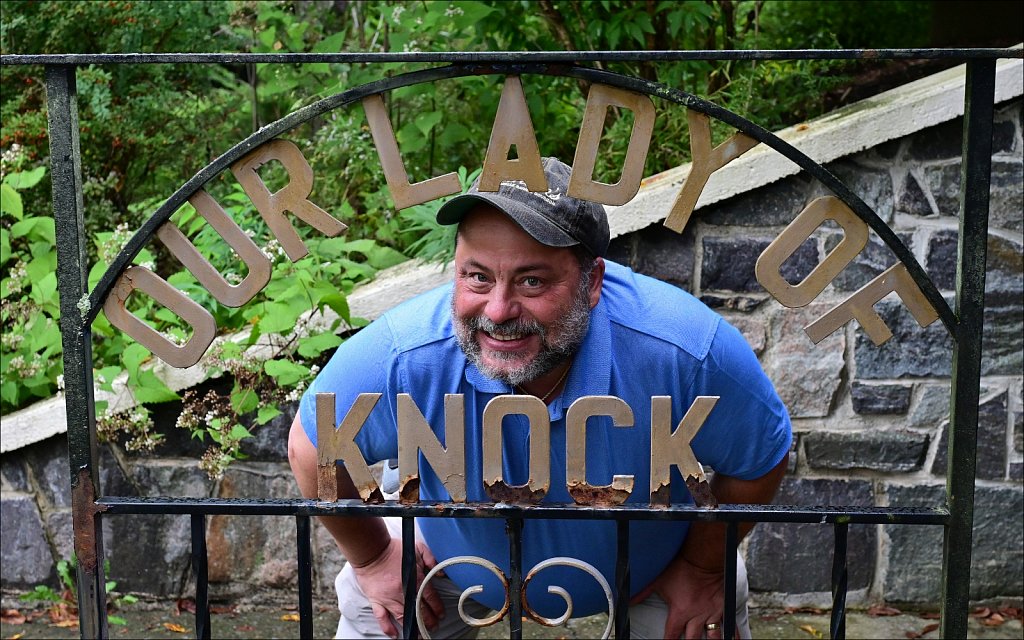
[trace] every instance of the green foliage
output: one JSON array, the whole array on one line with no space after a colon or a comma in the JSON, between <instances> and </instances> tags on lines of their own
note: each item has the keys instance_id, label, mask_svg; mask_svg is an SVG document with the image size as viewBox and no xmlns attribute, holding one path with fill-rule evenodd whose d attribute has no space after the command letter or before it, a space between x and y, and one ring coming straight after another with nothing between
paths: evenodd
<instances>
[{"instance_id":1,"label":"green foliage","mask_svg":"<svg viewBox=\"0 0 1024 640\"><path fill-rule=\"evenodd\" d=\"M5 54L78 52L246 52L622 50L909 46L924 44L931 7L920 1L846 3L744 0L672 1L580 0L302 2L233 0L140 2L128 0L54 2L6 1L0 21L0 49ZM237 335L208 357L215 372L232 376L228 393L184 394L180 425L209 447L200 464L215 477L237 456L251 429L273 420L315 374L316 366L360 320L350 317L346 296L355 286L408 256L443 261L451 259L454 228L435 225L438 201L395 212L362 109L358 104L316 118L288 134L311 164L316 179L310 199L349 225L344 237L326 238L297 223L310 254L292 264L244 193L228 174L205 187L272 258L272 280L262 294L241 309L221 306L158 242L146 247L136 258L212 313L221 332ZM416 64L363 65L318 63L305 65L274 64L87 66L76 71L91 288L133 232L184 181L251 132L303 106L370 81L424 67ZM45 96L41 67L4 66L0 108L2 161L0 259L3 324L0 412L10 412L58 390L61 371L53 223L48 214L51 188L43 164L47 155ZM503 84L500 76L475 76L394 90L384 99L412 183L456 170L464 190L482 163ZM655 81L704 97L772 129L819 114L827 91L843 81L849 65L823 62L624 62L593 65ZM573 79L533 75L522 79L541 154L572 159L589 86ZM95 379L107 391L121 377L143 405L179 399L152 371L150 352L113 328L101 313L93 325ZM690 159L686 109L661 101L645 173L662 171ZM241 280L245 269L233 251L191 206L185 205L171 219L229 282ZM99 407L98 430L102 438L123 440L129 450L151 450L163 441L144 407L113 416ZM599 181L617 182L633 118L628 110L609 111L594 174ZM138 293L129 298L128 309L173 341L187 341L191 329L169 310ZM260 173L272 190L282 187L288 176L273 162ZM317 311L338 314L332 326L305 331ZM712 133L717 142L733 132L716 121ZM247 349L270 344L257 358Z\"/></svg>"},{"instance_id":2,"label":"green foliage","mask_svg":"<svg viewBox=\"0 0 1024 640\"><path fill-rule=\"evenodd\" d=\"M73 552L71 558L59 560L55 566L61 590L57 591L48 585L36 585L32 591L23 594L18 598L23 601L47 602L53 619L72 619L77 613L77 582L76 577L77 559ZM126 620L120 616L112 615L113 611L138 602L138 598L130 594L117 594L115 590L117 586L117 581L105 580L105 589L107 596L108 623L125 626ZM104 559L104 575L110 575L110 560Z\"/></svg>"},{"instance_id":3,"label":"green foliage","mask_svg":"<svg viewBox=\"0 0 1024 640\"><path fill-rule=\"evenodd\" d=\"M62 370L59 322L59 299L57 294L55 236L53 219L25 209L20 192L32 188L42 180L46 169L39 167L33 171L7 174L0 185L0 267L4 276L0 280L0 307L2 311L2 325L0 363L0 407L5 412L34 400L50 396L56 390Z\"/></svg>"}]
</instances>

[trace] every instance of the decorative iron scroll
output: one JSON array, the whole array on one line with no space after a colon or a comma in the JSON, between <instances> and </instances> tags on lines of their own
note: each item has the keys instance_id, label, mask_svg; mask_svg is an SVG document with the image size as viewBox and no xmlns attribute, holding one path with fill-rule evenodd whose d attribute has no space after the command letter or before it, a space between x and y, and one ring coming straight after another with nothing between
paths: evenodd
<instances>
[{"instance_id":1,"label":"decorative iron scroll","mask_svg":"<svg viewBox=\"0 0 1024 640\"><path fill-rule=\"evenodd\" d=\"M499 579L505 591L505 598L501 609L486 618L481 619L468 615L464 609L465 600L483 591L483 586L478 584L465 589L460 596L458 604L458 612L463 622L472 627L480 628L496 624L507 616L510 604L509 581L499 567L488 560L475 556L456 556L437 564L426 575L418 590L416 598L416 620L421 634L427 640L431 638L422 618L421 606L423 594L428 584L435 576L446 568L458 564L473 564L487 569ZM559 596L566 602L566 611L558 618L547 618L538 614L529 606L525 595L528 584L539 572L552 566L565 566L578 569L593 577L603 589L608 605L608 620L601 637L605 639L610 638L615 617L615 606L611 588L604 576L592 565L584 561L567 557L553 557L539 563L528 572L522 583L522 599L526 615L540 624L551 627L562 625L573 616L573 601L567 590L562 587L554 585L548 586L548 593Z\"/></svg>"}]
</instances>

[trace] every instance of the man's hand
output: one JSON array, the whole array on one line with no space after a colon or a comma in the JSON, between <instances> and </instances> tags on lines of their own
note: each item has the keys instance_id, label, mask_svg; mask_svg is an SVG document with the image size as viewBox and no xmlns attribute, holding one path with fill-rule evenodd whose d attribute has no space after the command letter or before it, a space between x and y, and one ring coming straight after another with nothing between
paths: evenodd
<instances>
[{"instance_id":1,"label":"man's hand","mask_svg":"<svg viewBox=\"0 0 1024 640\"><path fill-rule=\"evenodd\" d=\"M716 639L722 637L721 625L724 617L724 572L706 570L690 563L680 553L657 578L630 601L631 605L641 602L653 593L659 595L669 606L663 638L703 638ZM710 630L705 626L709 623L716 623L718 628Z\"/></svg>"},{"instance_id":2,"label":"man's hand","mask_svg":"<svg viewBox=\"0 0 1024 640\"><path fill-rule=\"evenodd\" d=\"M397 638L400 634L401 627L405 624L404 605L404 593L402 587L402 539L393 537L390 542L377 557L368 563L359 567L353 566L358 583L370 602L373 613L384 633L390 637ZM435 590L428 584L423 596L423 620L428 629L433 630L444 615L444 607ZM421 584L426 573L438 563L427 546L418 540L416 544L417 586ZM415 614L410 616L411 623L415 625Z\"/></svg>"}]
</instances>

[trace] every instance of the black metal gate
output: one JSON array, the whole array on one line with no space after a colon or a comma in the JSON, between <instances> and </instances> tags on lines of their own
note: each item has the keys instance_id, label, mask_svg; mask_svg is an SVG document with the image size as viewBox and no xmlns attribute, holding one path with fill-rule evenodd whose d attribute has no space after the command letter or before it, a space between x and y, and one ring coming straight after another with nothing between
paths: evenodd
<instances>
[{"instance_id":1,"label":"black metal gate","mask_svg":"<svg viewBox=\"0 0 1024 640\"><path fill-rule=\"evenodd\" d=\"M406 611L415 604L413 525L415 517L480 517L505 519L510 552L508 611L511 638L522 637L522 602L521 531L525 519L542 518L615 520L618 533L617 596L613 626L617 637L628 637L628 521L661 519L721 521L727 523L725 638L734 633L737 527L739 522L831 523L834 531L832 637L845 637L846 537L849 524L923 524L944 526L942 620L942 637L966 637L971 554L993 112L996 59L1024 57L1020 49L890 50L692 51L352 54L146 54L4 56L2 65L45 65L48 102L54 213L58 237L58 271L75 541L79 561L78 586L82 638L107 637L100 519L117 514L187 514L191 516L193 565L197 580L196 635L210 637L210 612L207 591L205 520L210 514L295 517L301 637L312 637L312 571L310 516L383 515L403 517ZM372 95L409 85L471 75L536 74L565 76L609 85L671 101L721 121L777 151L826 186L884 241L906 268L953 338L949 457L946 502L930 508L861 508L723 505L716 511L687 505L655 509L624 505L618 507L466 504L373 505L350 501L135 498L99 495L92 359L91 325L118 278L162 223L195 192L248 152L320 114ZM858 59L937 59L967 60L959 241L955 308L951 309L916 260L893 232L861 199L824 168L762 127L695 96L664 85L581 66L588 63L626 61ZM197 173L176 192L137 231L93 290L88 291L75 70L82 65L272 63L326 63L431 63L438 66L356 87L309 105L256 132ZM415 636L415 625L408 624L404 633Z\"/></svg>"}]
</instances>

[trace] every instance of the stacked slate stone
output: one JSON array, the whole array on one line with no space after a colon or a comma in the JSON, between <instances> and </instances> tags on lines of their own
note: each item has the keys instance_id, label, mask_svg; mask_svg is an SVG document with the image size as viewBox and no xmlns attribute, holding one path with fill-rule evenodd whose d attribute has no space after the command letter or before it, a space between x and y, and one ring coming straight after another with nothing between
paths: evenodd
<instances>
[{"instance_id":1,"label":"stacked slate stone","mask_svg":"<svg viewBox=\"0 0 1024 640\"><path fill-rule=\"evenodd\" d=\"M756 280L754 266L759 254L812 199L830 193L806 175L800 174L697 211L682 236L656 225L613 241L612 258L690 291L729 320L744 334L790 409L796 435L788 476L776 501L782 505L935 506L944 505L952 342L940 321L922 330L900 300L890 296L876 307L895 337L877 348L854 322L814 346L802 329L897 261L894 255L872 232L869 244L815 301L802 309L788 309L775 302ZM1024 276L1021 101L999 106L994 129L978 452L972 598L1019 597L1024 591L1022 459L1022 364L1024 329ZM954 298L962 121L958 119L847 157L827 166L886 222L921 263L952 306ZM848 544L850 601L940 602L942 527L853 526ZM831 529L817 525L761 525L745 543L751 586L763 601L789 604L795 601L825 605L830 601ZM822 225L782 266L781 273L791 284L801 281L843 237L838 226Z\"/></svg>"}]
</instances>

